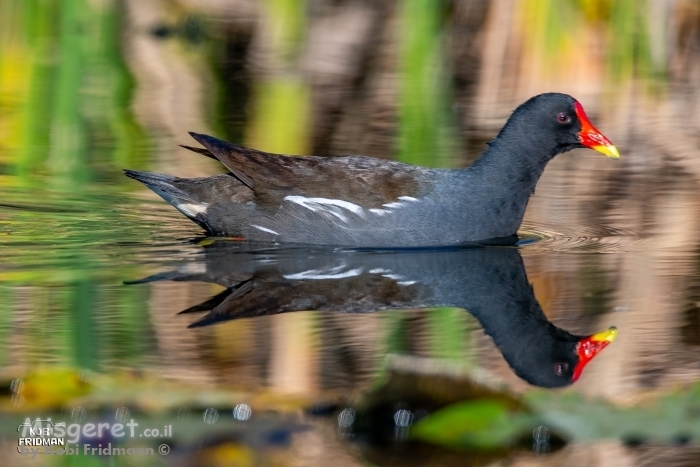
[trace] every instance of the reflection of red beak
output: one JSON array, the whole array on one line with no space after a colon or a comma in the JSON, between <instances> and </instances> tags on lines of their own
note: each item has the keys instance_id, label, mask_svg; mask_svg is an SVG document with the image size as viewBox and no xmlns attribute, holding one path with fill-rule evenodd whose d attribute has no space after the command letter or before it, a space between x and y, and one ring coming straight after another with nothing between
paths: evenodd
<instances>
[{"instance_id":1,"label":"reflection of red beak","mask_svg":"<svg viewBox=\"0 0 700 467\"><path fill-rule=\"evenodd\" d=\"M575 111L579 120L581 123L581 130L578 135L581 144L604 154L613 159L618 159L620 155L617 149L610 140L609 140L593 126L586 115L582 106L579 102L575 102Z\"/></svg>"},{"instance_id":2,"label":"reflection of red beak","mask_svg":"<svg viewBox=\"0 0 700 467\"><path fill-rule=\"evenodd\" d=\"M584 338L580 340L576 347L576 352L579 358L579 362L574 369L572 382L575 382L580 376L585 366L603 349L614 340L618 332L616 327L610 327L609 329Z\"/></svg>"}]
</instances>

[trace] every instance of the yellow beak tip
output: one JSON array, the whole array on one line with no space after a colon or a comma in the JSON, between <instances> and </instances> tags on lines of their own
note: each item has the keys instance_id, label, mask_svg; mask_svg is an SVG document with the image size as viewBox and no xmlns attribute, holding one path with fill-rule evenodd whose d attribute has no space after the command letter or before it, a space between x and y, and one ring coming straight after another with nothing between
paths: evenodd
<instances>
[{"instance_id":1,"label":"yellow beak tip","mask_svg":"<svg viewBox=\"0 0 700 467\"><path fill-rule=\"evenodd\" d=\"M620 159L620 154L617 148L613 145L600 145L593 147L593 149L607 156L612 159Z\"/></svg>"},{"instance_id":2,"label":"yellow beak tip","mask_svg":"<svg viewBox=\"0 0 700 467\"><path fill-rule=\"evenodd\" d=\"M618 330L614 325L606 330L598 333L590 337L592 340L600 342L605 341L610 342L614 341L618 334Z\"/></svg>"}]
</instances>

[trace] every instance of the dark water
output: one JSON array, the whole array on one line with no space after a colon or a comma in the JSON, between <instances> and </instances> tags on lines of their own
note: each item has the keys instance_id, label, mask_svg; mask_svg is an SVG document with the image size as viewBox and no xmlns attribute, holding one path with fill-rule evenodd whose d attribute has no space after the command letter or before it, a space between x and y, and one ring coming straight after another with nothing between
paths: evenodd
<instances>
[{"instance_id":1,"label":"dark water","mask_svg":"<svg viewBox=\"0 0 700 467\"><path fill-rule=\"evenodd\" d=\"M6 0L0 8L0 186L0 445L9 465L267 465L271 466L444 465L582 466L699 465L700 421L700 262L696 100L694 61L677 59L667 76L668 87L649 98L638 81L606 85L593 64L587 74L572 65L570 80L554 80L520 68L493 51L516 40L498 35L504 21L457 2L450 14L453 38L475 45L473 34L484 34L487 54L474 66L483 46L451 51L453 76L432 92L402 93L415 79L408 64L395 76L396 46L388 31L398 12L346 2L317 2L299 17L279 5L262 15L256 2L208 3L183 9L156 2L76 2L81 8L63 8L56 1L25 9L23 2ZM361 251L265 245L211 238L144 187L120 174L123 167L184 176L222 173L216 163L176 147L190 143L187 130L207 132L265 150L289 153L364 154L438 166L467 166L495 134L513 106L533 94L554 89L580 96L595 123L621 150L619 162L582 149L557 157L547 168L528 207L518 247L401 251ZM70 444L154 450L127 455L82 451L65 456L18 454L18 426L30 418L73 424L138 422L136 435L90 434L68 438ZM589 363L573 385L572 343L615 325L619 335ZM521 53L541 59L544 52L527 47ZM697 31L681 21L678 34ZM413 44L416 56L432 49ZM159 429L156 436L144 436L143 429Z\"/></svg>"}]
</instances>

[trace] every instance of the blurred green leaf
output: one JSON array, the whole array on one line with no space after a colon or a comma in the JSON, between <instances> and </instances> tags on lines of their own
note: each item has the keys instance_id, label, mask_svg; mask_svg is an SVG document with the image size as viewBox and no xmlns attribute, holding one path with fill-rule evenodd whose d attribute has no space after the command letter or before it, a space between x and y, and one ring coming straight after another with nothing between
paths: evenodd
<instances>
[{"instance_id":1,"label":"blurred green leaf","mask_svg":"<svg viewBox=\"0 0 700 467\"><path fill-rule=\"evenodd\" d=\"M542 391L534 391L526 395L525 400L547 425L569 435L578 441L588 441L604 439L637 439L661 442L675 442L682 439L688 439L696 443L700 441L700 385L696 383L692 386L651 397L631 407L621 407L600 399L587 399L577 393L554 393Z\"/></svg>"},{"instance_id":2,"label":"blurred green leaf","mask_svg":"<svg viewBox=\"0 0 700 467\"><path fill-rule=\"evenodd\" d=\"M520 436L534 426L533 416L523 412L514 412L505 402L497 400L481 399L455 404L434 413L419 421L412 427L411 435L416 438L433 443L455 447L460 447L482 449L494 449L512 444Z\"/></svg>"}]
</instances>

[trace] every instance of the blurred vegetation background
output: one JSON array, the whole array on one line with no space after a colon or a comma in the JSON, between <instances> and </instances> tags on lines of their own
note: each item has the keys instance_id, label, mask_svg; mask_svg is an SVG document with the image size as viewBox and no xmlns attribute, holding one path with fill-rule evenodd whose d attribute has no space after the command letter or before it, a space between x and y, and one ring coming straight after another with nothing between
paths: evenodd
<instances>
[{"instance_id":1,"label":"blurred vegetation background","mask_svg":"<svg viewBox=\"0 0 700 467\"><path fill-rule=\"evenodd\" d=\"M557 222L578 225L610 225L616 233L635 226L649 233L653 223L641 204L658 195L649 179L674 164L673 183L692 191L700 174L700 2L691 0L445 0L0 0L0 320L0 372L7 378L49 364L103 371L118 368L157 368L158 374L206 385L241 380L278 389L306 393L340 387L357 379L351 368L376 368L387 352L409 352L473 362L475 326L470 317L459 310L437 310L421 318L397 314L367 318L365 325L375 333L350 369L340 366L338 336L354 342L359 335L344 318L312 314L279 317L254 325L245 321L183 335L182 322L171 323L172 313L212 291L210 286L124 288L120 281L145 275L197 252L190 240L201 232L120 173L125 167L192 177L222 172L215 163L177 148L178 143L189 144L187 130L203 132L270 152L324 155L361 154L432 166L457 167L468 165L495 134L514 107L537 92L569 92L582 102L595 124L619 147L623 157L615 170L595 168L588 154L577 162L558 161L540 187L545 197L534 203L526 218L534 225ZM610 310L615 299L604 275L626 277L640 270L638 263L618 265L594 258L571 260L564 273L542 259L529 271L544 309L555 316L565 307L583 309L593 317ZM688 286L683 326L686 345L699 345L700 323L696 289ZM561 206L559 193L596 193L585 214ZM671 220L691 236L697 223L694 215L680 223ZM668 200L656 204L658 212L677 202ZM583 327L595 321L589 317L571 323ZM678 236L663 237L674 247ZM237 367L235 376L220 370ZM619 293L635 296L634 288Z\"/></svg>"}]
</instances>

